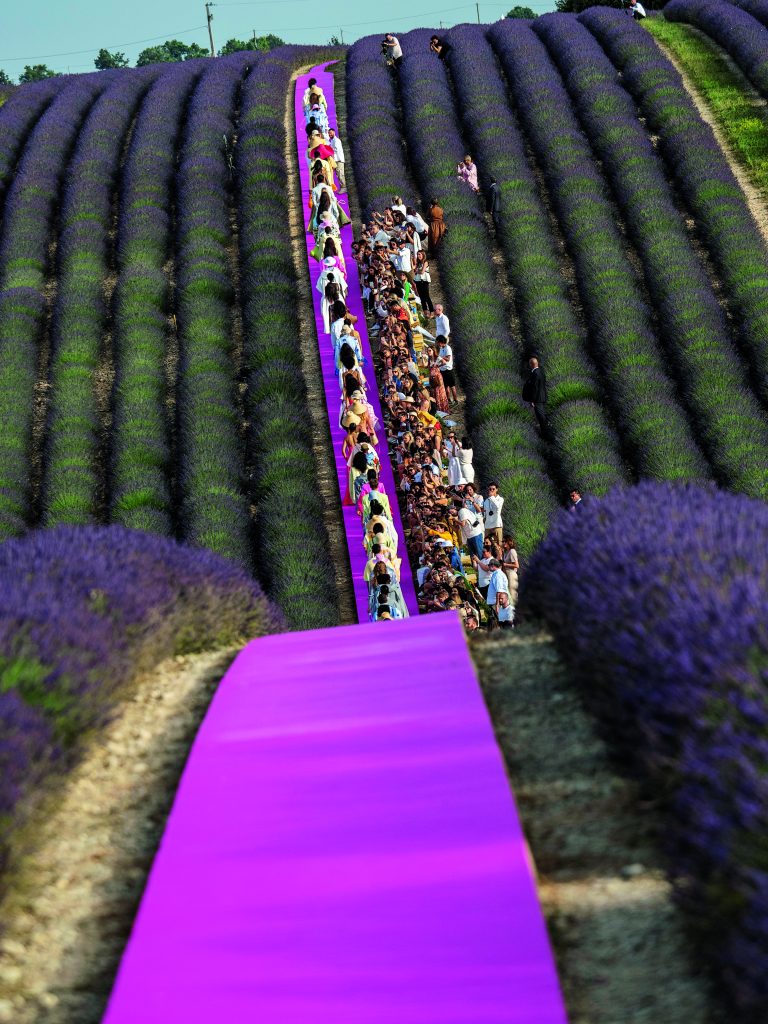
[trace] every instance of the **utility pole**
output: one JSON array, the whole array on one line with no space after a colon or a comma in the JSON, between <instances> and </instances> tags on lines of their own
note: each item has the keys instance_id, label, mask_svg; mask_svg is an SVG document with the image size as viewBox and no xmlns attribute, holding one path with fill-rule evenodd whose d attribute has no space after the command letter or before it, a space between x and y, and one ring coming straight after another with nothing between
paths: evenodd
<instances>
[{"instance_id":1,"label":"utility pole","mask_svg":"<svg viewBox=\"0 0 768 1024\"><path fill-rule=\"evenodd\" d=\"M479 2L476 3L477 17L477 21L479 25L480 23Z\"/></svg>"},{"instance_id":2,"label":"utility pole","mask_svg":"<svg viewBox=\"0 0 768 1024\"><path fill-rule=\"evenodd\" d=\"M210 45L210 54L212 58L216 56L212 26L213 15L210 8L215 4L209 0L205 4L209 37Z\"/></svg>"},{"instance_id":3,"label":"utility pole","mask_svg":"<svg viewBox=\"0 0 768 1024\"><path fill-rule=\"evenodd\" d=\"M340 28L341 44L344 45L344 41L343 28Z\"/></svg>"},{"instance_id":4,"label":"utility pole","mask_svg":"<svg viewBox=\"0 0 768 1024\"><path fill-rule=\"evenodd\" d=\"M253 47L255 50L256 46L256 32L255 28L251 31L253 31Z\"/></svg>"}]
</instances>

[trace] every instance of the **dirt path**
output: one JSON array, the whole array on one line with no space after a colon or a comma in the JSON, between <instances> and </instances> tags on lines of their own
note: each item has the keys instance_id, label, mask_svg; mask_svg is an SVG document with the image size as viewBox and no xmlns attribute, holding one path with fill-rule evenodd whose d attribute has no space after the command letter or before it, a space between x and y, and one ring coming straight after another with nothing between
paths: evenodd
<instances>
[{"instance_id":1,"label":"dirt path","mask_svg":"<svg viewBox=\"0 0 768 1024\"><path fill-rule=\"evenodd\" d=\"M654 834L659 822L653 806L643 802L636 786L616 773L590 716L583 708L547 634L524 625L511 636L498 633L473 641L472 651L537 869L539 894L548 923L571 1024L715 1024L717 1019L703 975L692 965L679 911L673 903Z\"/></svg>"},{"instance_id":2,"label":"dirt path","mask_svg":"<svg viewBox=\"0 0 768 1024\"><path fill-rule=\"evenodd\" d=\"M101 1016L190 747L217 684L236 652L231 650L202 656L176 658L161 664L155 672L138 680L123 697L112 723L89 742L79 766L56 787L14 841L7 891L0 905L2 936L0 943L0 1023L5 1024L98 1024Z\"/></svg>"},{"instance_id":3,"label":"dirt path","mask_svg":"<svg viewBox=\"0 0 768 1024\"><path fill-rule=\"evenodd\" d=\"M653 39L681 76L684 86L702 119L709 125L745 197L748 207L765 243L768 247L768 209L765 199L754 185L748 173L739 160L718 125L706 100L670 49L654 35ZM726 53L718 48L705 34L690 26L693 32L727 65L729 70L739 79L742 90L756 108L761 108L764 115L768 104L757 93L738 67Z\"/></svg>"},{"instance_id":4,"label":"dirt path","mask_svg":"<svg viewBox=\"0 0 768 1024\"><path fill-rule=\"evenodd\" d=\"M302 197L297 162L294 115L294 82L310 68L304 67L293 74L287 94L285 111L286 161L288 173L289 225L297 285L297 311L300 327L300 341L304 376L306 385L318 487L323 500L324 520L329 540L329 550L334 565L341 624L357 623L357 617L344 522L342 516L335 462L330 443L330 430L315 327L309 273L306 260L306 237L302 215Z\"/></svg>"}]
</instances>

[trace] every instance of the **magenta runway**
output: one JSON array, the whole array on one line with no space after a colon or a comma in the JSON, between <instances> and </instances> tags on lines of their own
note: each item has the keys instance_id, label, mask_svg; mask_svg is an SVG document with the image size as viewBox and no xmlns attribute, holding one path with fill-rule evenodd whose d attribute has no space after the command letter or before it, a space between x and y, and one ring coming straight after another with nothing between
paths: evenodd
<instances>
[{"instance_id":1,"label":"magenta runway","mask_svg":"<svg viewBox=\"0 0 768 1024\"><path fill-rule=\"evenodd\" d=\"M321 264L309 255L314 245L313 235L306 233L307 253L323 379L328 409L331 438L336 464L341 500L347 491L347 465L340 449L346 432L339 426L340 390L335 370L333 348L329 335L324 333L321 311L321 297L315 286L322 270ZM357 265L352 255L353 230L352 225L341 228L342 246L346 261L348 292L346 302L348 309L358 317L357 328L361 337L361 348L366 361L364 372L369 385L367 396L381 422L381 410L363 306ZM330 126L337 127L333 76L320 65L297 79L295 93L295 116L298 160L302 191L304 224L308 227L311 214L308 204L310 181L305 155L306 137L302 98L309 78L314 77L323 89L327 101ZM401 590L411 615L418 615L418 605L409 564L385 432L381 424L377 449L381 463L380 477L390 498L393 521L399 537L399 555L402 560ZM368 622L368 588L363 578L366 561L361 520L353 507L342 506L359 621ZM348 196L336 195L340 205L349 215Z\"/></svg>"},{"instance_id":2,"label":"magenta runway","mask_svg":"<svg viewBox=\"0 0 768 1024\"><path fill-rule=\"evenodd\" d=\"M450 612L430 616L258 639L244 650L225 677L194 744L104 1020L106 1024L563 1024L566 1020L524 840L459 620Z\"/></svg>"}]
</instances>

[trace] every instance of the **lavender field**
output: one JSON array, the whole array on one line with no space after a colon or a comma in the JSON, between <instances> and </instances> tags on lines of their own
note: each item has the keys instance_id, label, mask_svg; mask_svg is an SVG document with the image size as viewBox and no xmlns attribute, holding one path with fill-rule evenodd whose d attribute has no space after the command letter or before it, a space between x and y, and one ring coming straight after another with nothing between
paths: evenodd
<instances>
[{"instance_id":1,"label":"lavender field","mask_svg":"<svg viewBox=\"0 0 768 1024\"><path fill-rule=\"evenodd\" d=\"M669 874L732 1021L768 1019L768 891L766 762L768 454L768 247L728 160L669 60L650 33L620 10L599 6L583 12L452 28L445 61L430 53L428 27L399 34L405 57L397 69L384 63L378 34L344 47L301 47L57 78L16 88L0 109L0 568L9 580L0 590L0 821L9 821L25 789L67 758L80 733L106 721L119 686L134 671L180 649L174 634L216 644L254 632L336 626L340 617L311 417L300 335L312 311L301 308L304 267L291 237L291 172L298 157L285 123L295 71L335 59L354 227L401 195L425 217L434 198L444 210L447 232L431 259L448 313L466 424L480 480L497 480L522 563L521 614L547 625L619 760L657 800L665 824ZM726 51L761 94L768 97L768 0L669 0L664 16L693 25ZM542 434L521 390L529 357L540 359L548 379L548 431ZM472 192L455 171L466 153L478 163L480 192ZM583 510L562 511L574 489L584 495ZM500 189L495 216L487 208L492 178ZM112 683L103 686L96 667L112 665Z\"/></svg>"}]
</instances>

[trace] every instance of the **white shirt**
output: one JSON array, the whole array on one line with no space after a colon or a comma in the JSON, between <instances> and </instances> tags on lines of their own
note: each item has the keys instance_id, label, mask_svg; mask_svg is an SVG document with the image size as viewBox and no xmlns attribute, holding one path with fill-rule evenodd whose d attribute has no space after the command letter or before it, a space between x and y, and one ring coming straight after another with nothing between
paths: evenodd
<instances>
[{"instance_id":1,"label":"white shirt","mask_svg":"<svg viewBox=\"0 0 768 1024\"><path fill-rule=\"evenodd\" d=\"M390 239L386 231L382 228L380 228L374 237L374 244L382 244L388 247Z\"/></svg>"},{"instance_id":2,"label":"white shirt","mask_svg":"<svg viewBox=\"0 0 768 1024\"><path fill-rule=\"evenodd\" d=\"M509 603L505 608L500 606L497 610L497 617L500 623L501 622L507 621L512 622L514 618L514 607Z\"/></svg>"},{"instance_id":3,"label":"white shirt","mask_svg":"<svg viewBox=\"0 0 768 1024\"><path fill-rule=\"evenodd\" d=\"M412 270L411 250L404 245L399 251L398 264L398 269L403 272L408 273Z\"/></svg>"},{"instance_id":4,"label":"white shirt","mask_svg":"<svg viewBox=\"0 0 768 1024\"><path fill-rule=\"evenodd\" d=\"M442 361L439 366L439 369L444 370L453 370L454 366L452 347L447 343L439 349L439 356Z\"/></svg>"},{"instance_id":5,"label":"white shirt","mask_svg":"<svg viewBox=\"0 0 768 1024\"><path fill-rule=\"evenodd\" d=\"M414 225L417 232L421 234L427 231L427 225L418 213L413 215L407 215L406 220Z\"/></svg>"},{"instance_id":6,"label":"white shirt","mask_svg":"<svg viewBox=\"0 0 768 1024\"><path fill-rule=\"evenodd\" d=\"M486 563L484 559L478 560L477 569L477 581L478 587L484 587L490 585L490 581L492 574L492 570L489 568L485 568ZM490 603L490 597L487 602Z\"/></svg>"},{"instance_id":7,"label":"white shirt","mask_svg":"<svg viewBox=\"0 0 768 1024\"><path fill-rule=\"evenodd\" d=\"M646 12L639 0L630 8L630 12L634 15L635 12L639 13L642 18L647 17Z\"/></svg>"},{"instance_id":8,"label":"white shirt","mask_svg":"<svg viewBox=\"0 0 768 1024\"><path fill-rule=\"evenodd\" d=\"M497 494L486 498L483 504L485 524L486 529L503 528L501 513L504 502L504 498Z\"/></svg>"},{"instance_id":9,"label":"white shirt","mask_svg":"<svg viewBox=\"0 0 768 1024\"><path fill-rule=\"evenodd\" d=\"M435 319L435 336L442 335L448 339L450 332L450 325L449 318L444 313L439 315Z\"/></svg>"},{"instance_id":10,"label":"white shirt","mask_svg":"<svg viewBox=\"0 0 768 1024\"><path fill-rule=\"evenodd\" d=\"M495 605L498 593L503 592L509 593L508 581L506 575L501 568L497 568L490 574L489 587L486 600L488 605Z\"/></svg>"},{"instance_id":11,"label":"white shirt","mask_svg":"<svg viewBox=\"0 0 768 1024\"><path fill-rule=\"evenodd\" d=\"M463 508L459 510L458 517L464 539L468 540L476 536L484 535L484 527L481 516L472 512L469 509Z\"/></svg>"},{"instance_id":12,"label":"white shirt","mask_svg":"<svg viewBox=\"0 0 768 1024\"><path fill-rule=\"evenodd\" d=\"M398 59L396 58L402 57L402 49L399 43L399 38L392 36L391 39L391 46L390 51L393 59Z\"/></svg>"},{"instance_id":13,"label":"white shirt","mask_svg":"<svg viewBox=\"0 0 768 1024\"><path fill-rule=\"evenodd\" d=\"M345 162L343 146L339 137L335 136L329 143L334 152L334 156L337 163Z\"/></svg>"}]
</instances>

